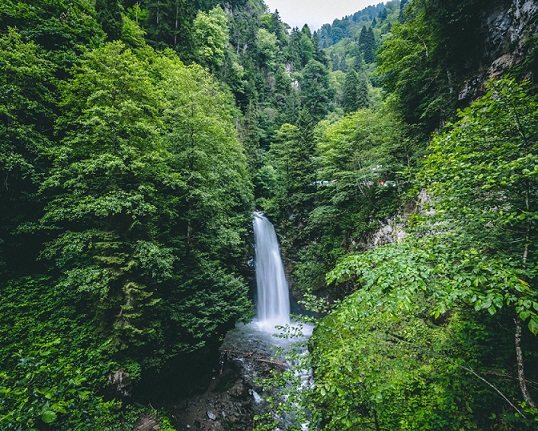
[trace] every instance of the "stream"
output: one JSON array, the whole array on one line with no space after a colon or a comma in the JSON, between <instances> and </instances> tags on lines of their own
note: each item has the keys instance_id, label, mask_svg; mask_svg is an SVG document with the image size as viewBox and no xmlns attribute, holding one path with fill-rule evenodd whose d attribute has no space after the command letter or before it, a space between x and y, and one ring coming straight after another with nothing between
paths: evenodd
<instances>
[{"instance_id":1,"label":"stream","mask_svg":"<svg viewBox=\"0 0 538 431\"><path fill-rule=\"evenodd\" d=\"M275 371L289 371L290 379L284 397L294 397L304 388L311 384L312 378L310 368L299 372L293 371L296 365L307 352L306 344L313 330L313 325L293 322L290 317L290 304L289 291L277 238L274 227L262 213L254 213L255 263L257 290L255 299L256 305L256 317L250 324L239 324L225 336L220 350L221 354L219 366L214 370L209 386L205 392L179 401L170 409L175 427L179 430L222 431L248 431L254 429L254 416L269 416L279 424L274 431L285 430L290 423L297 423L294 412L280 413L272 412L265 398L280 391L268 389L264 383ZM301 422L306 430L307 423Z\"/></svg>"}]
</instances>

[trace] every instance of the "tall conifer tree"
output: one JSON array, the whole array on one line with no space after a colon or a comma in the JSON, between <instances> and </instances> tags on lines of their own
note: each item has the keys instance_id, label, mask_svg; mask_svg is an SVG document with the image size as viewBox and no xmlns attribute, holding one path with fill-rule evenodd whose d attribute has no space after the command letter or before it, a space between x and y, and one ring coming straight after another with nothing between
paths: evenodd
<instances>
[{"instance_id":1,"label":"tall conifer tree","mask_svg":"<svg viewBox=\"0 0 538 431\"><path fill-rule=\"evenodd\" d=\"M121 38L123 26L123 21L120 6L117 0L96 0L96 4L95 6L97 14L97 20L102 27L107 36L108 41L118 40Z\"/></svg>"}]
</instances>

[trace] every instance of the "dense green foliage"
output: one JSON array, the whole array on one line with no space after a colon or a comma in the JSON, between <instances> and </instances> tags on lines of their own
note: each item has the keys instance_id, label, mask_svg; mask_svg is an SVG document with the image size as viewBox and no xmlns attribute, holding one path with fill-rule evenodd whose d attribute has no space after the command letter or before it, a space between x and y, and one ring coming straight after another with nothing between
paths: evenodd
<instances>
[{"instance_id":1,"label":"dense green foliage","mask_svg":"<svg viewBox=\"0 0 538 431\"><path fill-rule=\"evenodd\" d=\"M369 254L347 259L331 275L340 281L358 278L361 289L344 301L318 328L313 339L316 382L313 402L318 405L317 420L323 429L389 429L393 430L460 429L491 429L501 422L511 429L532 429L531 413L525 421L511 400L517 397L517 386L506 379L512 368L506 348L512 341L506 327L510 322L506 315L493 318L485 314L477 314L465 306L454 304L448 313L435 320L434 312L439 296L443 294L436 281L445 282L438 268L439 258L420 243L380 247Z\"/></svg>"},{"instance_id":2,"label":"dense green foliage","mask_svg":"<svg viewBox=\"0 0 538 431\"><path fill-rule=\"evenodd\" d=\"M88 428L99 429L119 429L109 427L114 421L119 424L119 404L113 401L104 401L102 396L96 396L96 392L104 384L107 373L113 370L118 365L106 359L107 342L95 340L93 332L96 323L94 317L85 312L88 308L86 302L76 291L66 286L50 290L50 279L33 277L13 281L3 288L0 306L1 326L10 330L2 334L2 345L11 347L0 351L3 368L0 374L0 426L6 430L24 430L46 429L49 423L55 429L68 430Z\"/></svg>"},{"instance_id":3,"label":"dense green foliage","mask_svg":"<svg viewBox=\"0 0 538 431\"><path fill-rule=\"evenodd\" d=\"M311 344L316 386L288 400L303 402L311 426L327 430L532 429L536 426L536 375L538 316L536 289L538 105L531 86L510 78L491 82L485 95L479 86L460 92L488 66L486 13L507 6L501 0L444 2L439 0L392 1L365 9L312 32L308 26L291 29L260 0L80 0L4 1L0 3L0 428L37 430L130 429L145 409L130 405L128 393L164 371L189 374L193 366L209 369L222 336L238 320L251 318L249 293L250 223L253 208L267 212L278 228L295 298L316 312L331 312L319 322ZM409 219L406 240L390 245L374 232L414 209L410 202L421 189L429 207ZM519 78L536 69L535 36L510 42L498 49L517 49L522 59L514 70ZM113 382L115 373L127 377L127 390ZM470 107L470 97L484 96ZM164 416L160 425L172 428Z\"/></svg>"},{"instance_id":4,"label":"dense green foliage","mask_svg":"<svg viewBox=\"0 0 538 431\"><path fill-rule=\"evenodd\" d=\"M63 114L57 122L63 136L62 145L55 147L55 162L41 192L49 197L41 224L55 235L44 247L43 257L52 260L62 275L59 282L85 293L95 302L104 323L114 329L113 344L119 351L149 345L155 353L149 355L147 362L157 362L158 352L189 350L210 338L217 327L226 323L234 315L241 316L249 306L241 301L244 287L233 278L233 257L240 249L243 219L250 210L244 156L233 135L227 98L200 68L187 68L170 57L158 57L150 49L135 53L116 42L93 51L81 61L71 81L64 87ZM192 307L196 301L207 304L203 313L213 317L211 325ZM212 283L208 277L200 287L202 276L221 274ZM230 315L222 305L227 303L236 308ZM183 285L181 296L171 287ZM217 289L227 279L228 289ZM177 333L183 333L180 340L172 342ZM175 310L177 306L184 308L183 314ZM139 359L148 356L145 349ZM193 282L194 273L200 281ZM229 248L232 253L221 253Z\"/></svg>"},{"instance_id":5,"label":"dense green foliage","mask_svg":"<svg viewBox=\"0 0 538 431\"><path fill-rule=\"evenodd\" d=\"M342 107L345 113L349 113L354 112L369 106L369 99L367 79L362 73L358 73L352 70L347 73L343 88Z\"/></svg>"},{"instance_id":6,"label":"dense green foliage","mask_svg":"<svg viewBox=\"0 0 538 431\"><path fill-rule=\"evenodd\" d=\"M536 100L530 97L511 79L493 84L489 93L460 114L460 120L434 139L419 174L419 180L432 196L432 213L416 220L415 229L405 241L344 259L329 276L329 281L360 287L318 326L313 342L317 376L313 402L321 408L318 420L324 430L370 426L380 429L487 429L498 426L508 426L512 429L534 429L537 416L530 384L536 377L534 364L538 355L533 334L538 333L538 300L534 286L536 278L536 186L536 140L528 140L538 132ZM529 328L522 331L522 322Z\"/></svg>"},{"instance_id":7,"label":"dense green foliage","mask_svg":"<svg viewBox=\"0 0 538 431\"><path fill-rule=\"evenodd\" d=\"M5 429L124 429L137 417L120 410L121 404L108 376L120 370L135 385L150 371L157 372L173 359L188 365L202 349L213 349L220 336L239 319L248 319L251 313L246 274L248 225L252 208L251 186L244 149L237 137L234 121L238 114L231 93L199 65L185 66L172 51L158 53L144 44L143 33L132 20L122 18L120 6L104 1L93 7L73 4L66 13L62 2L28 5L8 3L2 5L2 33L0 43L2 139L0 165L3 180L0 197L2 206L1 251L2 364L0 428ZM197 23L194 28L228 25L221 9L214 9L207 16L220 20ZM200 38L200 49L222 49L228 36L225 31L215 46ZM58 43L50 46L52 23L57 23ZM80 13L81 22L68 20L67 13ZM104 44L104 32L112 42ZM20 31L6 27L16 24Z\"/></svg>"},{"instance_id":8,"label":"dense green foliage","mask_svg":"<svg viewBox=\"0 0 538 431\"><path fill-rule=\"evenodd\" d=\"M329 309L332 299L348 297L319 323L311 344L315 383L309 402L312 429L533 429L536 426L536 101L530 88L521 87L512 78L490 84L490 91L479 102L461 111L457 122L433 139L427 148L432 132L449 119L457 120L458 91L487 55L481 51L485 36L478 23L483 2L463 2L449 6L435 1L410 1L407 7L387 8L372 24L361 26L355 41L347 35L329 49L336 110L314 126L300 116L298 122L283 125L263 160L257 200L275 219L286 236L282 239L294 286L306 305L317 312ZM404 243L363 251L388 240L372 235L406 199L426 188L428 211L412 218ZM381 107L377 99L368 31L373 30L375 43L383 42L377 56L378 75L387 94ZM367 109L357 111L357 73L370 77ZM323 278L343 258L327 281Z\"/></svg>"},{"instance_id":9,"label":"dense green foliage","mask_svg":"<svg viewBox=\"0 0 538 431\"><path fill-rule=\"evenodd\" d=\"M48 163L47 150L51 145L52 129L55 118L55 96L56 92L55 79L56 66L45 58L45 53L34 43L25 43L17 31L11 30L0 40L1 99L0 112L1 119L0 130L0 170L2 181L0 196L2 203L1 221L0 258L1 279L5 280L7 274L25 270L26 264L31 266L30 272L35 266L36 247L30 247L11 234L16 230L18 225L35 219L40 207L35 198L36 189L43 178L43 171Z\"/></svg>"},{"instance_id":10,"label":"dense green foliage","mask_svg":"<svg viewBox=\"0 0 538 431\"><path fill-rule=\"evenodd\" d=\"M353 38L359 34L364 25L377 22L377 20L387 16L386 8L390 7L390 3L388 6L382 3L378 3L376 6L369 6L349 16L346 16L341 19L336 19L330 24L324 24L319 31L320 43L323 48L327 48L337 43L346 38Z\"/></svg>"},{"instance_id":11,"label":"dense green foliage","mask_svg":"<svg viewBox=\"0 0 538 431\"><path fill-rule=\"evenodd\" d=\"M534 430L538 422L536 379L538 316L536 237L538 170L536 139L538 133L537 98L528 94L528 84L519 85L512 77L490 82L489 91L478 101L459 113L459 121L447 126L434 137L412 182L430 194L424 210L415 215L407 227L406 236L401 241L345 256L326 277L334 291L348 296L317 324L310 342L310 358L299 361L296 367L314 367L314 386L294 394L284 388L285 399L273 399L272 408L280 414L293 411L293 403L300 402L303 408L298 410L300 423L291 424L288 429L303 429L306 419L310 429L335 430L347 429L404 430L478 430L491 429ZM381 150L387 146L378 141L370 147L349 145L355 142L367 142L366 136L348 142L346 133L362 131L366 128L360 121L368 116L360 111L327 128L319 141L323 172L338 179L331 187L340 188L358 156L372 163L391 160ZM327 226L336 226L349 207L349 203L342 208L316 207L311 213L311 218L324 216L313 231L320 232ZM296 280L299 285L306 279L313 286L323 274L322 259L313 253L309 256L317 263L307 266L297 265ZM274 429L280 421L260 418L259 430ZM283 374L290 382L297 378L297 370L292 369ZM388 126L384 124L372 134L377 137ZM374 177L374 172L362 172L362 178ZM334 243L325 253L334 252L339 248ZM339 237L338 233L330 232L329 238ZM271 381L278 386L280 375ZM312 241L317 247L324 242Z\"/></svg>"},{"instance_id":12,"label":"dense green foliage","mask_svg":"<svg viewBox=\"0 0 538 431\"><path fill-rule=\"evenodd\" d=\"M470 297L477 308L487 309L492 313L506 305L514 306L516 312L523 321L528 320L530 331L538 333L537 303L534 290L530 288L535 282L537 263L535 239L537 235L538 197L538 146L534 138L538 133L538 102L526 93L524 88L511 79L505 79L491 84L491 89L484 97L459 114L460 120L434 139L430 147L431 154L427 157L417 179L432 193L436 213L432 218L439 231L446 231L446 247L455 257L455 261L462 265L459 269L463 274L474 268L473 288L461 293L465 298ZM448 296L458 296L457 289ZM475 287L480 293L472 292ZM496 280L506 280L502 284Z\"/></svg>"},{"instance_id":13,"label":"dense green foliage","mask_svg":"<svg viewBox=\"0 0 538 431\"><path fill-rule=\"evenodd\" d=\"M65 69L72 65L84 50L97 47L104 39L105 33L97 21L94 8L86 0L76 0L71 2L53 1L36 1L32 0L23 2L7 0L0 5L0 30L3 34L10 28L16 28L27 41L33 41L45 49L44 54L61 67L60 74L65 73Z\"/></svg>"}]
</instances>

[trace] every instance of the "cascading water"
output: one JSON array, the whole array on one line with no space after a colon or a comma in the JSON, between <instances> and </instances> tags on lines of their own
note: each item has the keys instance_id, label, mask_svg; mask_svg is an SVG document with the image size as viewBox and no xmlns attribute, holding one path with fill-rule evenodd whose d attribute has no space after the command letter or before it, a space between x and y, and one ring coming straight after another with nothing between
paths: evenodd
<instances>
[{"instance_id":1,"label":"cascading water","mask_svg":"<svg viewBox=\"0 0 538 431\"><path fill-rule=\"evenodd\" d=\"M290 324L290 305L288 284L285 275L275 230L269 220L260 213L254 213L255 252L257 292L257 325L261 330L274 332L276 326Z\"/></svg>"},{"instance_id":2,"label":"cascading water","mask_svg":"<svg viewBox=\"0 0 538 431\"><path fill-rule=\"evenodd\" d=\"M297 394L308 389L312 383L312 373L309 367L306 343L313 330L313 324L295 322L290 320L290 297L275 230L272 224L260 213L255 213L253 222L255 241L255 264L257 287L256 316L254 321L247 324L239 323L234 331L228 332L221 348L225 358L235 358L236 365L241 371L244 381L252 382L252 413L263 416L268 412L280 422L281 426L275 430L295 429L299 426L303 430L308 429L308 412L297 401ZM259 385L259 379L266 374L269 366L286 368L292 375L285 388L265 388ZM272 411L270 405L265 401L266 397L278 397L283 403L293 403L293 415L278 410ZM294 393L293 397L289 397L288 393Z\"/></svg>"}]
</instances>

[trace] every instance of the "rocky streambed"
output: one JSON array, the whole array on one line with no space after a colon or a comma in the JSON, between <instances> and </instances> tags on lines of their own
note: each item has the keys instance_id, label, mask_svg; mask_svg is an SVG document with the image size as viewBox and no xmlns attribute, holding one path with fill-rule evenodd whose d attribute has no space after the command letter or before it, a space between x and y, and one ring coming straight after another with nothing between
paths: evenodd
<instances>
[{"instance_id":1,"label":"rocky streambed","mask_svg":"<svg viewBox=\"0 0 538 431\"><path fill-rule=\"evenodd\" d=\"M269 333L258 329L255 324L240 325L227 334L220 349L220 361L212 371L211 379L206 389L202 392L183 397L167 407L174 427L179 431L248 431L254 429L254 415L264 413L265 404L260 395L262 390L258 382L260 378L268 377L273 369L283 369L287 366L282 358L275 357L277 348L286 346L296 341L276 337Z\"/></svg>"}]
</instances>

